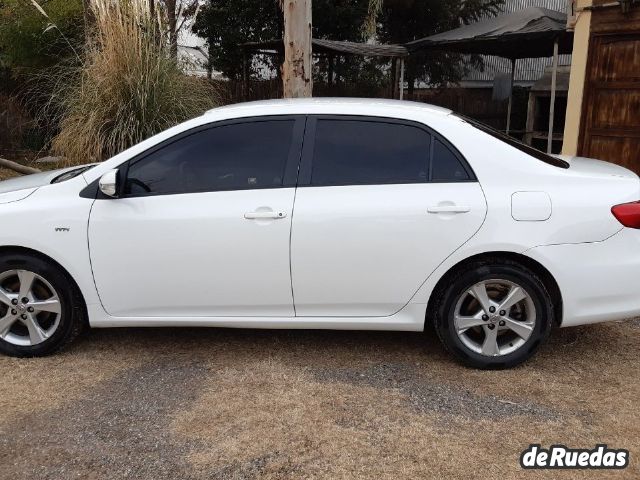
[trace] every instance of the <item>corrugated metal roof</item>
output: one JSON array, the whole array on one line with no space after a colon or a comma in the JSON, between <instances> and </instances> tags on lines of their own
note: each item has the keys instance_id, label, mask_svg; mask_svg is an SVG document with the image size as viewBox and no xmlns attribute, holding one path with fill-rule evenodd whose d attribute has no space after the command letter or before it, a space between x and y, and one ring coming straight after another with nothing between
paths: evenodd
<instances>
[{"instance_id":1,"label":"corrugated metal roof","mask_svg":"<svg viewBox=\"0 0 640 480\"><path fill-rule=\"evenodd\" d=\"M405 45L411 52L438 49L463 53L495 55L510 59L533 58L550 55L554 48L554 43L558 44L561 53L568 53L572 52L573 33L566 30L567 17L565 13L540 7L530 7L488 18L410 42Z\"/></svg>"},{"instance_id":2,"label":"corrugated metal roof","mask_svg":"<svg viewBox=\"0 0 640 480\"><path fill-rule=\"evenodd\" d=\"M473 69L468 75L463 77L462 82L483 82L492 83L497 74L506 73L510 73L511 66L510 61L499 57L482 55L484 63L484 70ZM521 59L516 62L515 75L515 82L520 83L531 84L543 76L546 67L552 64L552 57L547 58L539 58ZM502 10L507 13L533 6L541 7L563 12L567 12L568 0L507 0ZM559 65L571 65L571 55L561 55L559 58Z\"/></svg>"},{"instance_id":3,"label":"corrugated metal roof","mask_svg":"<svg viewBox=\"0 0 640 480\"><path fill-rule=\"evenodd\" d=\"M313 52L350 54L363 56L376 57L403 57L409 54L407 50L403 45L359 43L346 41L338 41L313 38L312 43ZM283 40L279 39L274 39L262 42L247 42L240 45L248 51L262 51L266 50L283 51Z\"/></svg>"}]
</instances>

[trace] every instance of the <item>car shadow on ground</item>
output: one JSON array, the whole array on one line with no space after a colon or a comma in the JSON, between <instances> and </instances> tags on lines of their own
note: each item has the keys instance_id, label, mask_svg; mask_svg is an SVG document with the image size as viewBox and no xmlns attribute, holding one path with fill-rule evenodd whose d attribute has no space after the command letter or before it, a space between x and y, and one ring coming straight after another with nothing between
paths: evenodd
<instances>
[{"instance_id":1,"label":"car shadow on ground","mask_svg":"<svg viewBox=\"0 0 640 480\"><path fill-rule=\"evenodd\" d=\"M180 352L186 350L194 354L205 354L220 348L236 350L239 355L243 353L264 356L290 356L294 351L301 355L335 357L332 363L341 355L346 355L349 360L355 355L367 354L366 361L400 359L417 355L418 361L456 364L455 360L445 351L433 329L429 328L424 332L349 331L343 330L295 330L204 328L139 328L93 329L70 347L70 351L104 347L119 343L122 348L128 346L151 353L171 355L176 350ZM545 358L557 351L561 356L568 347L578 355L593 347L592 342L608 342L607 338L598 333L599 325L589 327L580 327L565 329L555 329L550 339L541 349L541 355ZM536 357L531 361L536 362Z\"/></svg>"}]
</instances>

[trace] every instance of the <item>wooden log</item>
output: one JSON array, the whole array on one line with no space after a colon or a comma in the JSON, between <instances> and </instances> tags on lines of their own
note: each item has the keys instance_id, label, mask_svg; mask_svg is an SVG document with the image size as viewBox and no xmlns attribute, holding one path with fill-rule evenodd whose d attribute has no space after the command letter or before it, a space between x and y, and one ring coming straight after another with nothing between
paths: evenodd
<instances>
[{"instance_id":1,"label":"wooden log","mask_svg":"<svg viewBox=\"0 0 640 480\"><path fill-rule=\"evenodd\" d=\"M23 174L27 174L38 173L42 171L36 168L25 166L15 162L6 159L0 158L0 168L6 168L17 172Z\"/></svg>"}]
</instances>

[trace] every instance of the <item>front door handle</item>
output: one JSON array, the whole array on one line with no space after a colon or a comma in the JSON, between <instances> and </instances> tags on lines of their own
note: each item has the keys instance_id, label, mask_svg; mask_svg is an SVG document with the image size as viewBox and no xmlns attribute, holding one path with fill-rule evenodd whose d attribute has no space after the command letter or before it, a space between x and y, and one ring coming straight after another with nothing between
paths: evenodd
<instances>
[{"instance_id":1,"label":"front door handle","mask_svg":"<svg viewBox=\"0 0 640 480\"><path fill-rule=\"evenodd\" d=\"M281 219L287 216L286 212L266 211L256 211L252 212L248 212L244 214L244 218L249 220L258 219Z\"/></svg>"},{"instance_id":2,"label":"front door handle","mask_svg":"<svg viewBox=\"0 0 640 480\"><path fill-rule=\"evenodd\" d=\"M433 214L442 213L467 213L472 209L468 206L458 205L439 205L433 206L428 208L428 213L435 213Z\"/></svg>"}]
</instances>

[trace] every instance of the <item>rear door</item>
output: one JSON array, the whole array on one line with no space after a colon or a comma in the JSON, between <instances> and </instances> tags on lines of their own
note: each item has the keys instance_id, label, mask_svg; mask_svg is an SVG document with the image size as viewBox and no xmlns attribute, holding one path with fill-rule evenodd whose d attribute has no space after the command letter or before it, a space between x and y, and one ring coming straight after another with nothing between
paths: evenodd
<instances>
[{"instance_id":1,"label":"rear door","mask_svg":"<svg viewBox=\"0 0 640 480\"><path fill-rule=\"evenodd\" d=\"M486 201L472 171L454 147L443 138L422 124L391 119L337 116L308 117L292 226L291 249L292 282L296 316L385 316L394 314L406 304L433 270L478 230L486 215Z\"/></svg>"}]
</instances>

